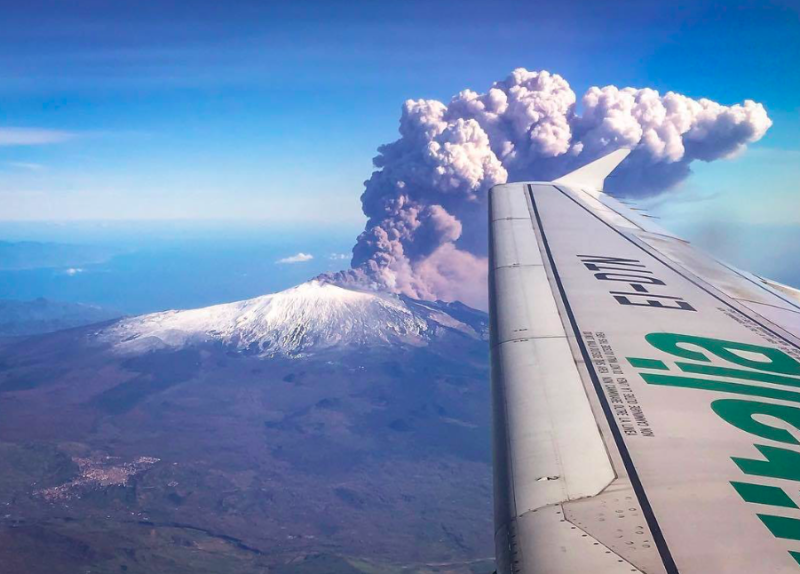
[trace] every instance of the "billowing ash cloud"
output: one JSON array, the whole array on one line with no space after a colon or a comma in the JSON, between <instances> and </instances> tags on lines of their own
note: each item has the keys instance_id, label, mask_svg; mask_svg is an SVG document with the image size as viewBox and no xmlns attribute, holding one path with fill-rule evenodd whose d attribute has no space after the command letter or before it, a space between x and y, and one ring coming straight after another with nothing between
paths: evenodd
<instances>
[{"instance_id":1,"label":"billowing ash cloud","mask_svg":"<svg viewBox=\"0 0 800 574\"><path fill-rule=\"evenodd\" d=\"M608 191L620 195L645 196L663 192L687 176L692 160L710 161L732 156L763 136L772 123L762 105L750 100L728 107L706 99L695 100L671 91L663 95L652 89L594 87L585 92L578 107L575 94L563 77L545 71L533 72L520 68L482 94L465 89L447 104L434 100L408 100L403 107L398 140L380 147L373 173L361 198L368 221L353 250L352 269L336 274L334 281L372 285L416 298L457 300L485 308L486 303L487 245L486 200L489 187L509 180L552 179L622 146L634 149L609 182Z\"/></svg>"}]
</instances>

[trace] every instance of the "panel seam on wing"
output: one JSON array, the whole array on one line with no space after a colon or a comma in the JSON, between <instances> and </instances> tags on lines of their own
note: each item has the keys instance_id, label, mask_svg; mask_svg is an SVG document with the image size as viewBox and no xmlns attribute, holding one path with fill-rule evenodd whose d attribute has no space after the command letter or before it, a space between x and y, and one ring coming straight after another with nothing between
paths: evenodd
<instances>
[{"instance_id":1,"label":"panel seam on wing","mask_svg":"<svg viewBox=\"0 0 800 574\"><path fill-rule=\"evenodd\" d=\"M616 556L623 564L634 568L641 573L646 574L645 571L625 557L621 555L612 548L608 546L599 540L590 533L580 526L573 522L567 517L562 504L561 506L562 510L562 514L564 521L572 525L577 529L584 533L587 537L594 541L598 545L606 549L606 551ZM583 497L586 498L594 498L592 497ZM606 488L608 488L609 484Z\"/></svg>"}]
</instances>

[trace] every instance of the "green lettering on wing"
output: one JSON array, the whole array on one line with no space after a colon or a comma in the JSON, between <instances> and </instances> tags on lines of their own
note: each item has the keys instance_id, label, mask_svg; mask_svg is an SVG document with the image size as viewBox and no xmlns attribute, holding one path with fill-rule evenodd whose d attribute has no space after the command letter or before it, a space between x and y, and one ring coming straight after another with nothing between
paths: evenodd
<instances>
[{"instance_id":1,"label":"green lettering on wing","mask_svg":"<svg viewBox=\"0 0 800 574\"><path fill-rule=\"evenodd\" d=\"M674 363L681 374L666 373L671 369L663 360L653 358L629 357L628 362L639 371L644 381L650 385L701 390L742 396L710 400L710 409L731 426L761 439L792 446L800 445L800 362L780 349L734 341L674 333L649 333L645 338L655 349L679 359ZM800 451L764 444L753 444L764 459L730 457L744 475L800 482ZM731 481L732 486L746 503L800 511L797 503L779 486L738 481ZM776 538L800 541L800 518L758 512L757 517ZM800 552L790 551L792 558L800 566Z\"/></svg>"},{"instance_id":2,"label":"green lettering on wing","mask_svg":"<svg viewBox=\"0 0 800 574\"><path fill-rule=\"evenodd\" d=\"M786 508L798 508L797 504L779 487L749 483L732 481L731 484L744 500L751 503L775 506Z\"/></svg>"},{"instance_id":3,"label":"green lettering on wing","mask_svg":"<svg viewBox=\"0 0 800 574\"><path fill-rule=\"evenodd\" d=\"M705 353L685 347L699 347L724 360L741 366L764 371L800 376L800 363L782 351L774 348L725 340L671 333L650 333L645 338L650 344L661 351L683 358L703 362L712 361ZM749 358L741 353L763 357L764 361Z\"/></svg>"},{"instance_id":4,"label":"green lettering on wing","mask_svg":"<svg viewBox=\"0 0 800 574\"><path fill-rule=\"evenodd\" d=\"M800 409L792 406L734 399L720 399L711 403L712 410L724 420L734 426L744 431L769 440L796 445L800 443L790 432L783 428L766 424L752 418L757 415L764 415L787 423L796 429L800 430Z\"/></svg>"}]
</instances>

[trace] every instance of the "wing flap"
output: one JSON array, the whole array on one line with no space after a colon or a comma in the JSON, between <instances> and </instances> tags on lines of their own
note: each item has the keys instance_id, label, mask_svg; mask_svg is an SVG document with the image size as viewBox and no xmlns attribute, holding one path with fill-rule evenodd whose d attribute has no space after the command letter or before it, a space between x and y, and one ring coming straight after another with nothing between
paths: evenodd
<instances>
[{"instance_id":1,"label":"wing flap","mask_svg":"<svg viewBox=\"0 0 800 574\"><path fill-rule=\"evenodd\" d=\"M548 507L551 513L560 512L560 503L598 494L616 478L589 402L559 313L534 231L525 189L519 185L495 186L490 196L490 283L492 306L492 362L494 434L496 536L499 561L531 564L534 559L544 564L557 558L545 558L551 546L542 539L517 544L517 527L539 519L532 515ZM620 562L613 561L615 572Z\"/></svg>"},{"instance_id":2,"label":"wing flap","mask_svg":"<svg viewBox=\"0 0 800 574\"><path fill-rule=\"evenodd\" d=\"M493 247L493 268L532 266L543 266L542 260L529 218L520 219L502 219L491 222L495 232L495 241Z\"/></svg>"}]
</instances>

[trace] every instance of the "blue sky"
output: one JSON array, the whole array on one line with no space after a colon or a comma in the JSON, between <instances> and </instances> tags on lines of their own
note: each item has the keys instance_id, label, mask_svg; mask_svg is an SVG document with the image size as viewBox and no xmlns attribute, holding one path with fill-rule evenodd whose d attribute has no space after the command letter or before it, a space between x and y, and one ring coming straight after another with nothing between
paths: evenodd
<instances>
[{"instance_id":1,"label":"blue sky","mask_svg":"<svg viewBox=\"0 0 800 574\"><path fill-rule=\"evenodd\" d=\"M359 227L363 222L358 201L378 146L395 139L400 106L406 98L437 98L445 101L464 87L482 91L516 67L546 69L563 75L579 95L592 85L648 87L733 104L748 98L764 103L775 126L742 157L699 166L670 201L653 204L668 222L685 224L711 216L734 222L800 224L797 195L800 178L800 12L797 2L416 2L187 2L8 2L3 0L0 28L0 220L247 219L290 225Z\"/></svg>"}]
</instances>

